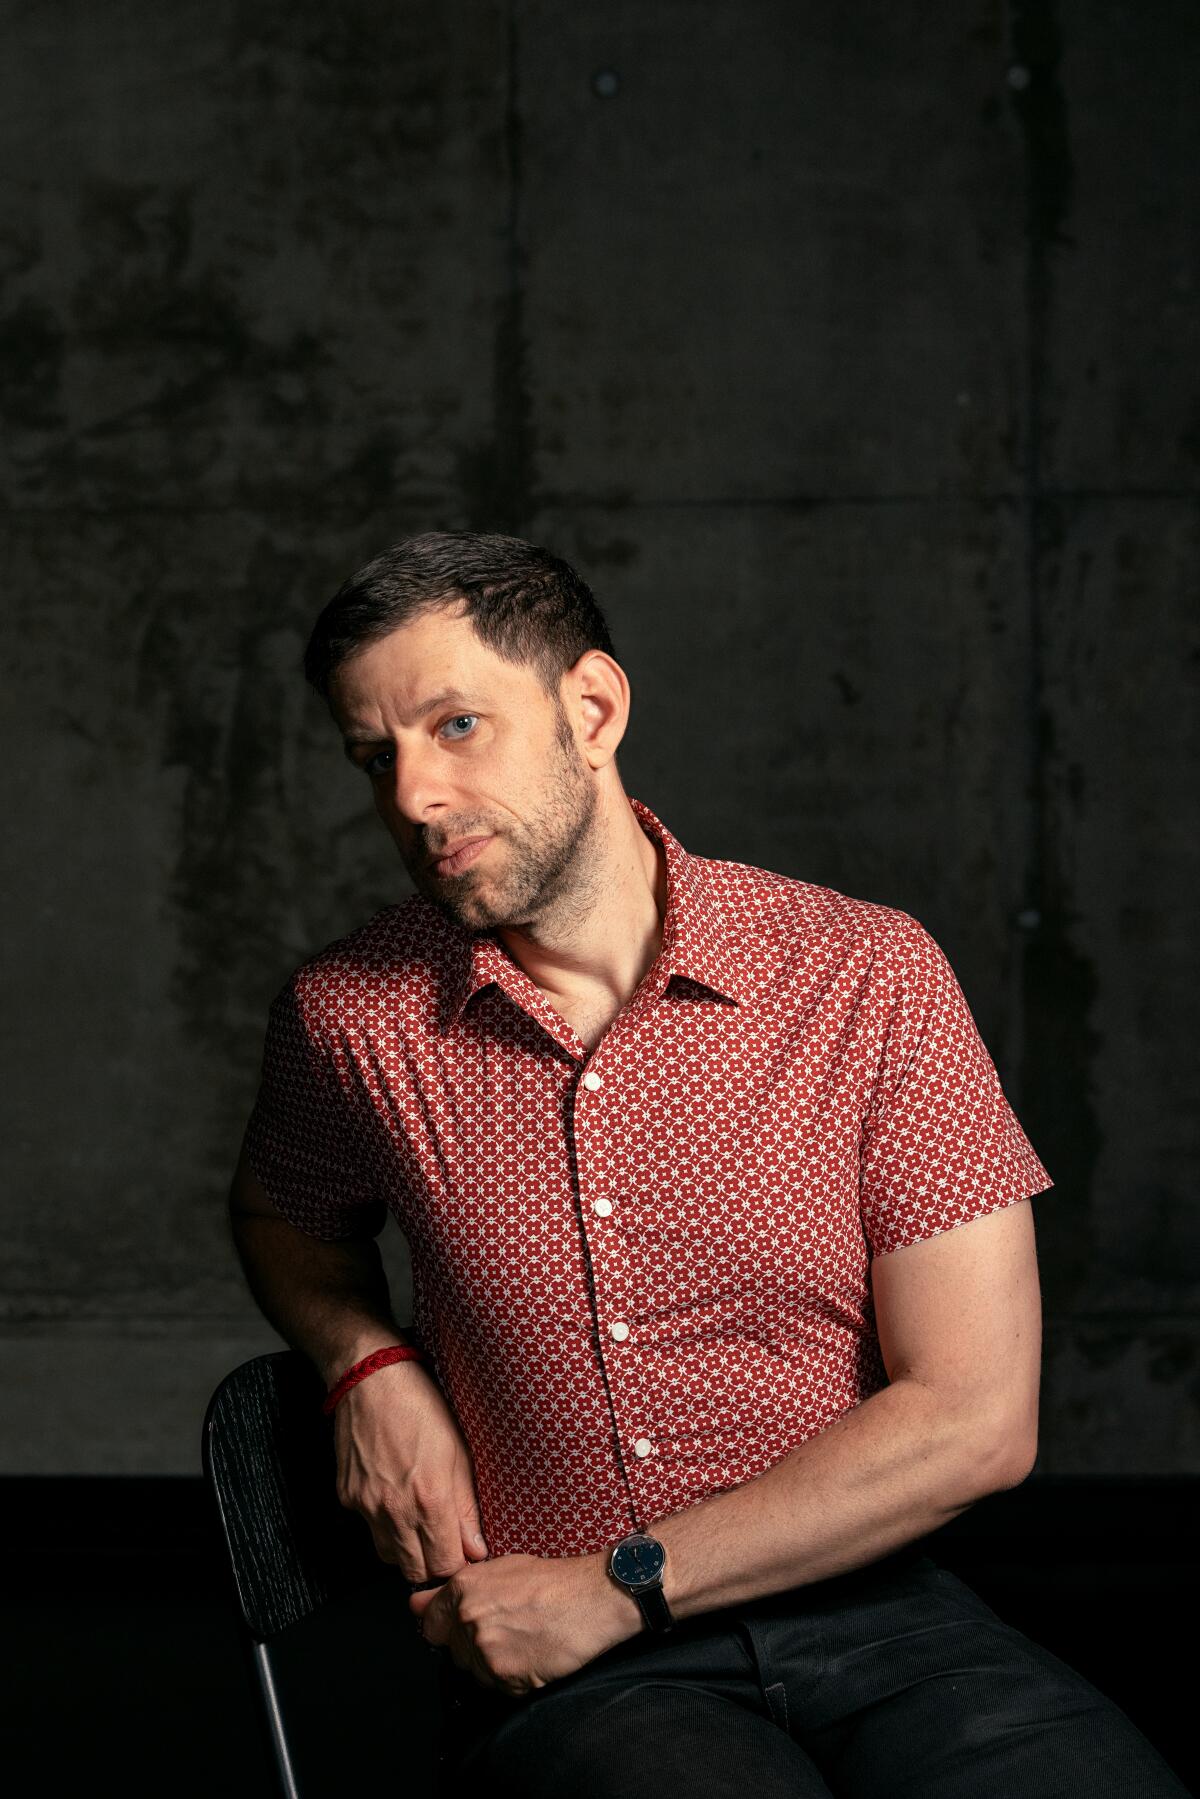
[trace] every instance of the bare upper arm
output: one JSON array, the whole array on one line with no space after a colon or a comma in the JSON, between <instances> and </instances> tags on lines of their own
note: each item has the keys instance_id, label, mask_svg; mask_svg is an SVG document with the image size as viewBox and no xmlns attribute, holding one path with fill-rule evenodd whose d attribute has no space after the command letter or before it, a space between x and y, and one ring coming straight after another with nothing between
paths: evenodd
<instances>
[{"instance_id":1,"label":"bare upper arm","mask_svg":"<svg viewBox=\"0 0 1200 1799\"><path fill-rule=\"evenodd\" d=\"M914 1378L978 1420L1000 1445L1011 1445L1015 1463L1032 1462L1036 1445L1041 1356L1041 1310L1032 1207L1025 1200L874 1259L871 1272L878 1336L888 1379Z\"/></svg>"}]
</instances>

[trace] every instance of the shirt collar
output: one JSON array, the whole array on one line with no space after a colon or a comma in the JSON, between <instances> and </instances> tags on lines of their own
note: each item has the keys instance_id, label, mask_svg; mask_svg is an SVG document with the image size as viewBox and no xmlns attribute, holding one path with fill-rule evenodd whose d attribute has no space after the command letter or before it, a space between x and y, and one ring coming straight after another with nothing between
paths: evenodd
<instances>
[{"instance_id":1,"label":"shirt collar","mask_svg":"<svg viewBox=\"0 0 1200 1799\"><path fill-rule=\"evenodd\" d=\"M629 802L644 832L663 847L667 873L667 900L662 942L655 968L664 988L673 976L692 981L740 1005L751 996L746 965L723 913L704 859L690 854L645 804L631 796ZM442 991L441 1019L444 1032L452 1027L475 992L495 982L526 1008L532 984L492 932L470 933L456 928L458 953L450 958Z\"/></svg>"},{"instance_id":2,"label":"shirt collar","mask_svg":"<svg viewBox=\"0 0 1200 1799\"><path fill-rule=\"evenodd\" d=\"M666 857L668 895L658 967L666 978L676 975L698 983L741 1005L750 997L745 961L726 921L705 859L689 853L646 805L631 796L630 803L644 831L662 845Z\"/></svg>"}]
</instances>

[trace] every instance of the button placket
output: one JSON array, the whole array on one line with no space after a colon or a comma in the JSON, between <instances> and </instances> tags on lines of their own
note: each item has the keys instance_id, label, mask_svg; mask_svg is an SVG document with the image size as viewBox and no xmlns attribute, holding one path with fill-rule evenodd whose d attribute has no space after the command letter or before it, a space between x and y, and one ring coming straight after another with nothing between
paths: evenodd
<instances>
[{"instance_id":1,"label":"button placket","mask_svg":"<svg viewBox=\"0 0 1200 1799\"><path fill-rule=\"evenodd\" d=\"M607 1380L610 1415L636 1467L645 1464L654 1454L654 1442L644 1434L626 1436L629 1406L627 1397L622 1391L626 1379L635 1372L628 1362L615 1360L616 1346L629 1344L633 1328L625 1317L616 1317L601 1326L602 1355L609 1367ZM615 1249L611 1237L605 1233L597 1236L591 1254L595 1258L591 1272L592 1299L602 1319L606 1310L603 1289L610 1284L606 1276L607 1257ZM585 1216L589 1206L594 1221L612 1218L615 1210L614 1200L603 1193L584 1203ZM586 1107L579 1117L578 1129L580 1133L578 1166L580 1183L586 1184L586 1154L583 1147L587 1142L590 1122L589 1111ZM607 1078L594 1068L588 1068L579 1079L579 1086L587 1095L598 1093ZM608 1351L615 1352L610 1363Z\"/></svg>"}]
</instances>

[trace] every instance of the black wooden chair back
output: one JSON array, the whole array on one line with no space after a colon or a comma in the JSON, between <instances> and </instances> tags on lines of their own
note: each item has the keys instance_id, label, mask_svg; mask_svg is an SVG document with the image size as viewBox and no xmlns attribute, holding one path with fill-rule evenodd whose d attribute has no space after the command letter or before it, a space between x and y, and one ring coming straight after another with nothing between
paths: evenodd
<instances>
[{"instance_id":1,"label":"black wooden chair back","mask_svg":"<svg viewBox=\"0 0 1200 1799\"><path fill-rule=\"evenodd\" d=\"M310 1363L292 1350L263 1355L238 1367L223 1380L211 1399L204 1424L203 1467L217 1508L243 1621L253 1640L267 1642L339 1593L348 1592L377 1573L377 1559L363 1522L341 1508L336 1496L332 1424L320 1411L324 1391Z\"/></svg>"},{"instance_id":2,"label":"black wooden chair back","mask_svg":"<svg viewBox=\"0 0 1200 1799\"><path fill-rule=\"evenodd\" d=\"M407 1590L396 1570L379 1561L364 1521L341 1506L336 1495L332 1422L321 1413L322 1387L310 1363L294 1351L280 1351L255 1358L230 1372L212 1395L203 1426L203 1467L216 1511L284 1799L312 1798L341 1786L351 1760L354 1785L365 1784L372 1761L388 1772L393 1792L403 1771L409 1792L423 1795L429 1788L434 1759L431 1728L437 1708L436 1672L407 1612Z\"/></svg>"}]
</instances>

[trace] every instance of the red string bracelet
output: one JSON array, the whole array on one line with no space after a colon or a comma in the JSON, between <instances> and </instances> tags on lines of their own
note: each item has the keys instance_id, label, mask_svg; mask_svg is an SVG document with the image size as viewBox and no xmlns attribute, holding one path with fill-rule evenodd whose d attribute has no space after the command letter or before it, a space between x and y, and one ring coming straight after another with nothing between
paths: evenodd
<instances>
[{"instance_id":1,"label":"red string bracelet","mask_svg":"<svg viewBox=\"0 0 1200 1799\"><path fill-rule=\"evenodd\" d=\"M322 1401L322 1410L325 1415L329 1415L350 1390L361 1381L382 1368L406 1360L424 1361L423 1352L413 1347L397 1345L384 1348L371 1353L354 1364L344 1372Z\"/></svg>"}]
</instances>

